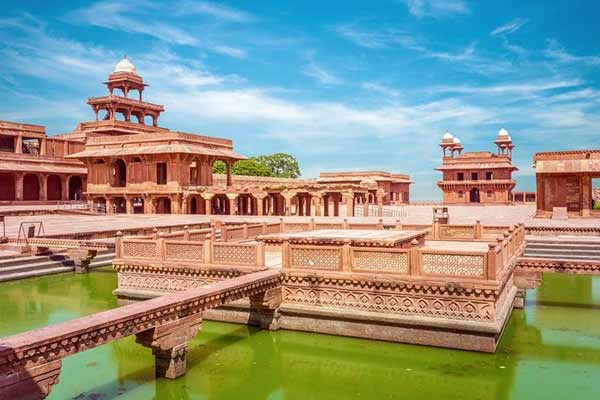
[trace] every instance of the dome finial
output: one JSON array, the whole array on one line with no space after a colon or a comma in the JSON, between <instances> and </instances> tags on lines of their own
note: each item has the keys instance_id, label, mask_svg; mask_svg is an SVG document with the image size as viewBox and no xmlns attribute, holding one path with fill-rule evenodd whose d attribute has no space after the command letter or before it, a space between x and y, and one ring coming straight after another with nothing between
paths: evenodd
<instances>
[{"instance_id":1,"label":"dome finial","mask_svg":"<svg viewBox=\"0 0 600 400\"><path fill-rule=\"evenodd\" d=\"M124 55L122 59L117 64L113 72L115 73L122 72L129 73L137 75L137 71L135 66L127 57L127 55Z\"/></svg>"}]
</instances>

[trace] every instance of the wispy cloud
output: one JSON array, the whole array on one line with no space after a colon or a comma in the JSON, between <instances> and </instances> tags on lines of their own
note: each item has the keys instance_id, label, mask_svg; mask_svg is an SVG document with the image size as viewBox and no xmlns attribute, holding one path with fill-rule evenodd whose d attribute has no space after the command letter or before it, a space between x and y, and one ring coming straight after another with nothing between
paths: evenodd
<instances>
[{"instance_id":1,"label":"wispy cloud","mask_svg":"<svg viewBox=\"0 0 600 400\"><path fill-rule=\"evenodd\" d=\"M562 63L577 63L590 65L595 66L600 65L600 56L596 55L591 55L581 56L572 54L565 49L558 41L552 39L548 41L548 45L544 52L546 56Z\"/></svg>"},{"instance_id":2,"label":"wispy cloud","mask_svg":"<svg viewBox=\"0 0 600 400\"><path fill-rule=\"evenodd\" d=\"M160 40L166 43L189 46L207 49L216 53L237 58L246 58L246 51L233 46L219 43L213 43L202 36L193 33L188 29L179 28L182 24L176 21L170 22L161 22L166 20L153 18L158 13L170 14L175 17L195 13L202 13L222 19L235 19L250 18L250 16L231 9L205 2L194 3L190 2L183 3L182 8L172 8L164 5L159 2L153 2L145 0L133 0L125 2L114 0L105 0L94 3L87 7L75 10L67 14L64 18L68 23L95 26L123 32L146 35ZM183 14L178 13L186 8L190 9L189 13Z\"/></svg>"},{"instance_id":3,"label":"wispy cloud","mask_svg":"<svg viewBox=\"0 0 600 400\"><path fill-rule=\"evenodd\" d=\"M185 0L178 3L174 7L175 13L180 15L191 14L202 14L228 21L237 22L254 22L258 20L258 18L247 12L236 9L220 4L203 1L191 1Z\"/></svg>"},{"instance_id":4,"label":"wispy cloud","mask_svg":"<svg viewBox=\"0 0 600 400\"><path fill-rule=\"evenodd\" d=\"M400 0L407 6L410 13L417 17L429 17L440 18L459 15L465 15L470 13L470 10L465 0Z\"/></svg>"},{"instance_id":5,"label":"wispy cloud","mask_svg":"<svg viewBox=\"0 0 600 400\"><path fill-rule=\"evenodd\" d=\"M400 91L389 86L376 82L365 82L361 84L362 88L370 92L372 92L386 96L391 97L398 97L402 94Z\"/></svg>"},{"instance_id":6,"label":"wispy cloud","mask_svg":"<svg viewBox=\"0 0 600 400\"><path fill-rule=\"evenodd\" d=\"M521 18L517 18L509 22L496 28L490 32L490 36L499 36L511 34L517 31L528 22L527 19Z\"/></svg>"},{"instance_id":7,"label":"wispy cloud","mask_svg":"<svg viewBox=\"0 0 600 400\"><path fill-rule=\"evenodd\" d=\"M314 79L319 83L326 86L337 85L341 84L343 80L333 73L317 63L314 58L314 53L309 53L308 58L307 64L303 67L302 72L305 75Z\"/></svg>"}]
</instances>

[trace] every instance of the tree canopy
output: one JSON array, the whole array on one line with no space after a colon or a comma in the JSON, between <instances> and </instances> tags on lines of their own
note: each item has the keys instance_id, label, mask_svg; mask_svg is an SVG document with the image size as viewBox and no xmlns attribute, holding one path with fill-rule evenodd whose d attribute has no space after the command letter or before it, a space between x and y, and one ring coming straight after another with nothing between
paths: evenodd
<instances>
[{"instance_id":1,"label":"tree canopy","mask_svg":"<svg viewBox=\"0 0 600 400\"><path fill-rule=\"evenodd\" d=\"M289 178L298 178L300 175L300 170L298 162L293 156L285 153L277 153L270 155L263 155L238 161L232 165L232 175L263 176ZM226 165L221 161L216 161L213 167L213 173L226 174Z\"/></svg>"}]
</instances>

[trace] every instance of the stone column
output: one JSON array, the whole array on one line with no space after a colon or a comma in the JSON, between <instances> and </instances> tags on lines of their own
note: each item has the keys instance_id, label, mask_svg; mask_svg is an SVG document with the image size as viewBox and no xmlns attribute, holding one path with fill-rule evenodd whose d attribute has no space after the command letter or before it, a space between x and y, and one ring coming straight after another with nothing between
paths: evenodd
<instances>
[{"instance_id":1,"label":"stone column","mask_svg":"<svg viewBox=\"0 0 600 400\"><path fill-rule=\"evenodd\" d=\"M377 195L376 193L377 205L378 209L377 210L377 215L378 217L382 217L383 215L383 200L384 194L378 190Z\"/></svg>"},{"instance_id":2,"label":"stone column","mask_svg":"<svg viewBox=\"0 0 600 400\"><path fill-rule=\"evenodd\" d=\"M315 193L312 198L313 202L314 216L321 216L322 210L322 201L323 197L321 193Z\"/></svg>"},{"instance_id":3,"label":"stone column","mask_svg":"<svg viewBox=\"0 0 600 400\"><path fill-rule=\"evenodd\" d=\"M126 209L126 213L128 214L132 214L134 213L133 204L133 197L125 196Z\"/></svg>"},{"instance_id":4,"label":"stone column","mask_svg":"<svg viewBox=\"0 0 600 400\"><path fill-rule=\"evenodd\" d=\"M15 141L15 153L19 153L18 154L22 153L22 135L18 134Z\"/></svg>"},{"instance_id":5,"label":"stone column","mask_svg":"<svg viewBox=\"0 0 600 400\"><path fill-rule=\"evenodd\" d=\"M333 208L334 216L339 216L339 206L340 198L339 194L336 193L335 196L332 196L333 204Z\"/></svg>"},{"instance_id":6,"label":"stone column","mask_svg":"<svg viewBox=\"0 0 600 400\"><path fill-rule=\"evenodd\" d=\"M48 176L45 174L41 174L37 176L39 183L39 201L43 201L47 200L47 180Z\"/></svg>"},{"instance_id":7,"label":"stone column","mask_svg":"<svg viewBox=\"0 0 600 400\"><path fill-rule=\"evenodd\" d=\"M153 354L155 358L155 374L157 378L176 379L186 373L186 363L189 341L195 338L201 326L202 322L201 314L194 314L160 326L155 327L149 330L136 334L136 342L152 349Z\"/></svg>"},{"instance_id":8,"label":"stone column","mask_svg":"<svg viewBox=\"0 0 600 400\"><path fill-rule=\"evenodd\" d=\"M111 197L107 196L106 199L106 213L109 214L113 214L113 208L112 206L113 202Z\"/></svg>"},{"instance_id":9,"label":"stone column","mask_svg":"<svg viewBox=\"0 0 600 400\"><path fill-rule=\"evenodd\" d=\"M237 212L236 199L238 198L238 194L236 193L227 193L226 196L227 197L229 201L229 205L230 215L236 215L239 213Z\"/></svg>"},{"instance_id":10,"label":"stone column","mask_svg":"<svg viewBox=\"0 0 600 400\"><path fill-rule=\"evenodd\" d=\"M226 164L226 176L227 174L226 181L226 186L232 186L232 174L231 169L232 171L232 165L231 161L228 161L224 164Z\"/></svg>"},{"instance_id":11,"label":"stone column","mask_svg":"<svg viewBox=\"0 0 600 400\"><path fill-rule=\"evenodd\" d=\"M312 216L312 197L309 192L309 194L307 194L304 200L305 202L306 207L305 214L307 216Z\"/></svg>"},{"instance_id":12,"label":"stone column","mask_svg":"<svg viewBox=\"0 0 600 400\"><path fill-rule=\"evenodd\" d=\"M213 196L213 194L211 193L202 193L202 195L201 195L205 202L205 214L207 215L211 215L212 213L212 205L211 200Z\"/></svg>"},{"instance_id":13,"label":"stone column","mask_svg":"<svg viewBox=\"0 0 600 400\"><path fill-rule=\"evenodd\" d=\"M47 141L46 138L41 138L39 142L40 144L39 153L41 156L45 156L46 154L46 145Z\"/></svg>"},{"instance_id":14,"label":"stone column","mask_svg":"<svg viewBox=\"0 0 600 400\"><path fill-rule=\"evenodd\" d=\"M253 196L256 198L257 206L257 215L262 217L265 213L263 202L267 195L266 193L257 193ZM268 205L267 208L268 210Z\"/></svg>"},{"instance_id":15,"label":"stone column","mask_svg":"<svg viewBox=\"0 0 600 400\"><path fill-rule=\"evenodd\" d=\"M369 204L368 193L364 195L363 212L363 217L368 217L369 215Z\"/></svg>"},{"instance_id":16,"label":"stone column","mask_svg":"<svg viewBox=\"0 0 600 400\"><path fill-rule=\"evenodd\" d=\"M590 211L592 208L592 201L591 203L592 195L591 190L592 186L591 177L586 174L581 177L582 200L581 215L584 216L590 216Z\"/></svg>"},{"instance_id":17,"label":"stone column","mask_svg":"<svg viewBox=\"0 0 600 400\"><path fill-rule=\"evenodd\" d=\"M15 173L14 177L15 181L15 200L20 201L24 200L23 199L23 185L24 173L21 172Z\"/></svg>"},{"instance_id":18,"label":"stone column","mask_svg":"<svg viewBox=\"0 0 600 400\"><path fill-rule=\"evenodd\" d=\"M62 188L61 198L64 202L69 200L69 181L70 177L71 176L67 175L61 177L61 190Z\"/></svg>"},{"instance_id":19,"label":"stone column","mask_svg":"<svg viewBox=\"0 0 600 400\"><path fill-rule=\"evenodd\" d=\"M346 216L349 217L353 217L354 215L353 198L354 194L351 192L344 192L346 193L342 193L342 197L344 202L345 202L346 208Z\"/></svg>"},{"instance_id":20,"label":"stone column","mask_svg":"<svg viewBox=\"0 0 600 400\"><path fill-rule=\"evenodd\" d=\"M295 192L291 192L285 191L287 192L282 192L281 194L284 198L285 202L285 206L282 214L286 216L290 216L291 214L292 203L292 199L296 194Z\"/></svg>"}]
</instances>

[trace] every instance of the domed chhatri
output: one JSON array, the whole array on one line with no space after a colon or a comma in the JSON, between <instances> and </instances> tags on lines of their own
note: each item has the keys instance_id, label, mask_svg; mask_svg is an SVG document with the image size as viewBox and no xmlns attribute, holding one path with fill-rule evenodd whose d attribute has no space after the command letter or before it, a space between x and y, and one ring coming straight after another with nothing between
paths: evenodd
<instances>
[{"instance_id":1,"label":"domed chhatri","mask_svg":"<svg viewBox=\"0 0 600 400\"><path fill-rule=\"evenodd\" d=\"M454 137L452 141L453 141L454 144L461 144L461 142L459 138L458 137Z\"/></svg>"},{"instance_id":2,"label":"domed chhatri","mask_svg":"<svg viewBox=\"0 0 600 400\"><path fill-rule=\"evenodd\" d=\"M114 73L121 73L119 72L129 73L137 75L137 71L135 65L126 57L128 56L124 56L116 65L114 71Z\"/></svg>"},{"instance_id":3,"label":"domed chhatri","mask_svg":"<svg viewBox=\"0 0 600 400\"><path fill-rule=\"evenodd\" d=\"M453 135L449 132L447 132L443 135L442 139L445 140L449 139L453 139Z\"/></svg>"}]
</instances>

